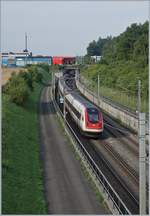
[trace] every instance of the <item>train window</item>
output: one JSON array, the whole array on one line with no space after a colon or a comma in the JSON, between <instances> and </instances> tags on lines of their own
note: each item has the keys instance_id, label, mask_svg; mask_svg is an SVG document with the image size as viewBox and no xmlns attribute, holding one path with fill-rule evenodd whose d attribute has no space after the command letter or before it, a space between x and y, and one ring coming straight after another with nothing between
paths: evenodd
<instances>
[{"instance_id":1,"label":"train window","mask_svg":"<svg viewBox=\"0 0 150 216\"><path fill-rule=\"evenodd\" d=\"M69 106L73 112L77 117L79 120L81 116L81 115L80 111L79 113L78 110L76 110L74 106L67 100L66 101L66 102Z\"/></svg>"},{"instance_id":2,"label":"train window","mask_svg":"<svg viewBox=\"0 0 150 216\"><path fill-rule=\"evenodd\" d=\"M84 121L84 117L85 116L81 115L81 120Z\"/></svg>"},{"instance_id":3,"label":"train window","mask_svg":"<svg viewBox=\"0 0 150 216\"><path fill-rule=\"evenodd\" d=\"M88 121L92 123L97 123L99 120L99 113L97 109L93 108L87 108L88 117Z\"/></svg>"}]
</instances>

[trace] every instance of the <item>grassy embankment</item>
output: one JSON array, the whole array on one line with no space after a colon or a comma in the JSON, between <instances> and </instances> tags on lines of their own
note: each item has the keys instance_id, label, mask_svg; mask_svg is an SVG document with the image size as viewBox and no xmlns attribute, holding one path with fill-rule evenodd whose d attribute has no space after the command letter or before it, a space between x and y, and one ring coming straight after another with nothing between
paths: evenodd
<instances>
[{"instance_id":1,"label":"grassy embankment","mask_svg":"<svg viewBox=\"0 0 150 216\"><path fill-rule=\"evenodd\" d=\"M87 67L82 67L81 70L81 75L86 78L86 86L97 94L97 85L98 73L100 77L100 95L104 96L111 99L112 100L130 108L134 110L138 109L137 108L137 103L138 95L137 91L138 81L139 78L141 80L142 88L142 111L147 112L148 112L148 67L143 68L139 64L135 64L134 65L132 61L130 62L119 62L112 64L108 65L102 64L94 64Z\"/></svg>"},{"instance_id":2,"label":"grassy embankment","mask_svg":"<svg viewBox=\"0 0 150 216\"><path fill-rule=\"evenodd\" d=\"M47 214L47 208L46 203L44 197L43 186L42 169L40 158L40 154L39 131L38 125L37 104L39 99L40 93L44 85L45 84L39 83L34 83L34 91L30 95L27 102L23 107L19 106L14 103L10 102L8 95L2 93L2 214ZM43 83L50 80L50 76L47 72L43 72Z\"/></svg>"}]
</instances>

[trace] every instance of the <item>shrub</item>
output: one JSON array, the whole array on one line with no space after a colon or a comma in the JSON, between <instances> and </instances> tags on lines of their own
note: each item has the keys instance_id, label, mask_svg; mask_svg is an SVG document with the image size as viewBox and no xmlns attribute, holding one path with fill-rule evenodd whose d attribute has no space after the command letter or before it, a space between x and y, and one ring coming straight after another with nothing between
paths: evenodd
<instances>
[{"instance_id":1,"label":"shrub","mask_svg":"<svg viewBox=\"0 0 150 216\"><path fill-rule=\"evenodd\" d=\"M39 67L41 67L44 71L49 72L49 65L46 63L40 63L39 65L38 63Z\"/></svg>"},{"instance_id":2,"label":"shrub","mask_svg":"<svg viewBox=\"0 0 150 216\"><path fill-rule=\"evenodd\" d=\"M34 82L42 82L42 78L43 78L42 74L39 72L37 67L35 66L31 66L28 70L31 75L33 83Z\"/></svg>"},{"instance_id":3,"label":"shrub","mask_svg":"<svg viewBox=\"0 0 150 216\"><path fill-rule=\"evenodd\" d=\"M17 75L13 75L7 85L6 84L5 93L6 93L10 95L10 100L15 103L19 105L23 105L27 99L29 95L29 90L25 80L21 77Z\"/></svg>"},{"instance_id":4,"label":"shrub","mask_svg":"<svg viewBox=\"0 0 150 216\"><path fill-rule=\"evenodd\" d=\"M33 90L33 82L31 73L27 72L20 72L19 75L21 77L26 81L26 83L32 92Z\"/></svg>"}]
</instances>

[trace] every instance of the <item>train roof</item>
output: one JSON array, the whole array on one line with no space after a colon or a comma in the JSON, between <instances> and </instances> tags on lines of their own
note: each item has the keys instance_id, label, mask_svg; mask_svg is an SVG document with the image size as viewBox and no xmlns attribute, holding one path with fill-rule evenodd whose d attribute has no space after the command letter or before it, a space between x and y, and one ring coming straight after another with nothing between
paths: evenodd
<instances>
[{"instance_id":1,"label":"train roof","mask_svg":"<svg viewBox=\"0 0 150 216\"><path fill-rule=\"evenodd\" d=\"M81 95L80 91L78 89L72 90L70 89L72 88L69 88L66 84L67 91L69 91L67 92L72 91L68 94L73 95L71 96L75 98L75 100L76 100L81 104L87 108L94 108L92 107L96 108L97 108L97 107L82 96ZM60 77L60 81L62 85L64 84L63 80L63 76L61 79Z\"/></svg>"},{"instance_id":2,"label":"train roof","mask_svg":"<svg viewBox=\"0 0 150 216\"><path fill-rule=\"evenodd\" d=\"M87 108L91 108L95 107L96 109L96 106L90 102L82 96L81 96L79 91L77 92L73 92L71 93L75 99L76 99L83 105Z\"/></svg>"}]
</instances>

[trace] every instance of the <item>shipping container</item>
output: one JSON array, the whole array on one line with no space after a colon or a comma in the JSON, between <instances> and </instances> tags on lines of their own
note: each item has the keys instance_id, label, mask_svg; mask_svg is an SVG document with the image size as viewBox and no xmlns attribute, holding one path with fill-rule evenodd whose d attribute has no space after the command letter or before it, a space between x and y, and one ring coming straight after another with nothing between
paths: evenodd
<instances>
[{"instance_id":1,"label":"shipping container","mask_svg":"<svg viewBox=\"0 0 150 216\"><path fill-rule=\"evenodd\" d=\"M53 65L62 65L63 63L63 57L53 56L52 61Z\"/></svg>"}]
</instances>

